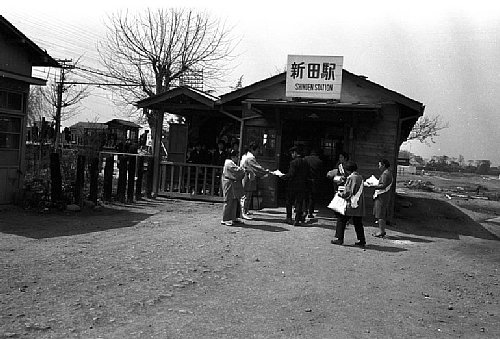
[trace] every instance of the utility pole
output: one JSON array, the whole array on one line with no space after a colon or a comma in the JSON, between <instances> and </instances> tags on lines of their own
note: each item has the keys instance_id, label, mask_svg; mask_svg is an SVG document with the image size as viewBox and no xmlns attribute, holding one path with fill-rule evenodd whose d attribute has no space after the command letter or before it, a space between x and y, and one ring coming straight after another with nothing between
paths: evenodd
<instances>
[{"instance_id":1,"label":"utility pole","mask_svg":"<svg viewBox=\"0 0 500 339\"><path fill-rule=\"evenodd\" d=\"M59 81L57 84L57 96L56 111L55 124L56 122L54 139L55 137L54 144L54 149L57 150L59 146L60 132L61 123L62 101L63 92L65 91L64 85L65 77L65 69L72 69L75 67L72 63L72 59L57 59L55 60L61 64L60 77Z\"/></svg>"}]
</instances>

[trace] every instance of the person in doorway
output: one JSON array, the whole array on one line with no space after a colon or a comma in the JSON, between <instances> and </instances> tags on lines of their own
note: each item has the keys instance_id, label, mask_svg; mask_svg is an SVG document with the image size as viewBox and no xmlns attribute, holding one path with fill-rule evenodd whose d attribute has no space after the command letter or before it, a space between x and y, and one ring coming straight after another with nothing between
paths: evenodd
<instances>
[{"instance_id":1,"label":"person in doorway","mask_svg":"<svg viewBox=\"0 0 500 339\"><path fill-rule=\"evenodd\" d=\"M259 144L251 142L245 153L242 157L240 165L245 171L245 175L243 179L243 184L244 194L242 198L241 198L242 216L243 219L251 220L252 218L249 214L250 210L250 206L252 202L252 198L253 194L257 191L257 178L267 175L270 171L262 167L257 161L254 154L257 154L260 148Z\"/></svg>"},{"instance_id":2,"label":"person in doorway","mask_svg":"<svg viewBox=\"0 0 500 339\"><path fill-rule=\"evenodd\" d=\"M389 213L390 202L391 194L391 189L393 181L392 172L389 170L390 166L390 162L386 159L381 159L378 164L378 168L382 173L379 179L379 184L371 187L375 187L375 192L373 196L374 202L373 213L378 222L379 231L372 236L379 237L383 237L387 234L385 229Z\"/></svg>"},{"instance_id":3,"label":"person in doorway","mask_svg":"<svg viewBox=\"0 0 500 339\"><path fill-rule=\"evenodd\" d=\"M315 202L316 202L320 189L321 183L321 179L323 175L323 163L315 149L312 149L309 155L304 158L307 163L308 163L310 172L309 179L309 186L306 194L305 205L306 212L309 219L313 219L314 217Z\"/></svg>"},{"instance_id":4,"label":"person in doorway","mask_svg":"<svg viewBox=\"0 0 500 339\"><path fill-rule=\"evenodd\" d=\"M223 211L223 215L221 224L228 226L234 225L232 224L240 222L239 216L241 208L240 205L240 200L244 193L242 184L242 180L245 174L245 170L236 164L240 154L236 151L232 150L229 155L229 159L226 159L224 164L222 178L223 200L224 198Z\"/></svg>"},{"instance_id":5,"label":"person in doorway","mask_svg":"<svg viewBox=\"0 0 500 339\"><path fill-rule=\"evenodd\" d=\"M302 158L300 148L293 146L289 151L293 160L290 163L288 173L287 173L279 178L283 179L287 181L286 208L286 223L291 224L295 226L299 226L301 222L305 221L305 217L303 215L303 205L307 186L309 178L309 164ZM295 217L293 222L292 220L292 211L295 206Z\"/></svg>"},{"instance_id":6,"label":"person in doorway","mask_svg":"<svg viewBox=\"0 0 500 339\"><path fill-rule=\"evenodd\" d=\"M349 201L345 214L339 214L337 219L336 232L335 237L338 239L330 241L333 244L342 245L344 241L344 237L347 221L352 218L358 242L354 245L364 248L366 244L366 242L362 220L365 212L363 190L363 177L357 173L357 164L352 161L345 162L343 167L347 175L348 175L345 184L345 189L341 192L339 192L339 196Z\"/></svg>"}]
</instances>

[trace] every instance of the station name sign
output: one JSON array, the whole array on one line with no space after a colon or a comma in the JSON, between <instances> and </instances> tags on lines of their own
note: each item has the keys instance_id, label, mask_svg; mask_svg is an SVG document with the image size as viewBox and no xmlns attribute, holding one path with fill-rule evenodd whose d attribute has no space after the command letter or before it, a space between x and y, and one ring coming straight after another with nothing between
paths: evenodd
<instances>
[{"instance_id":1,"label":"station name sign","mask_svg":"<svg viewBox=\"0 0 500 339\"><path fill-rule=\"evenodd\" d=\"M321 99L340 100L342 78L343 56L317 56L295 55L288 55L286 81L286 97L314 98Z\"/></svg>"}]
</instances>

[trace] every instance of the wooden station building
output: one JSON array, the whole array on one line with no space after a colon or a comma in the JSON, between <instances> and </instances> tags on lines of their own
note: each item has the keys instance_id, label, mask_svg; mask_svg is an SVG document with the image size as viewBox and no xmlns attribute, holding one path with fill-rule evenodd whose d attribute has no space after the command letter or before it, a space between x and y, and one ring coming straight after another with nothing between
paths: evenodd
<instances>
[{"instance_id":1,"label":"wooden station building","mask_svg":"<svg viewBox=\"0 0 500 339\"><path fill-rule=\"evenodd\" d=\"M223 95L218 98L193 88L179 87L139 102L137 107L163 111L185 117L186 125L170 125L171 142L168 150L171 163L184 163L189 142L202 142L208 145L215 145L218 139L225 135L237 136L243 146L255 141L262 145L262 153L256 155L260 164L272 170L279 169L286 174L290 160L288 149L295 145L302 145L306 149L316 149L321 151L326 170L333 169L340 152L345 151L358 165L360 174L367 178L373 174L378 177L378 160L385 157L395 169L400 146L407 138L416 121L424 112L424 104L368 80L365 76L360 76L341 69L342 85L338 100L292 97L286 95L286 81L291 72L285 72ZM261 207L276 207L284 202L284 183L276 177L271 175L259 180L259 194L262 198ZM325 179L323 198L329 201L333 195L332 184ZM369 191L364 195L371 206L371 195Z\"/></svg>"}]
</instances>

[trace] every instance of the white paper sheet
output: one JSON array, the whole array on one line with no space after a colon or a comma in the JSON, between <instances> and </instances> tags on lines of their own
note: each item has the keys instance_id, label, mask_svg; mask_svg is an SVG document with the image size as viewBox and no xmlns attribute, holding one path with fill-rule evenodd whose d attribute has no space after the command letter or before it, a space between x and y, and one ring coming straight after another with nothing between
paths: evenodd
<instances>
[{"instance_id":1,"label":"white paper sheet","mask_svg":"<svg viewBox=\"0 0 500 339\"><path fill-rule=\"evenodd\" d=\"M278 168L277 170L270 172L273 174L280 177L284 175L284 173L282 173Z\"/></svg>"}]
</instances>

